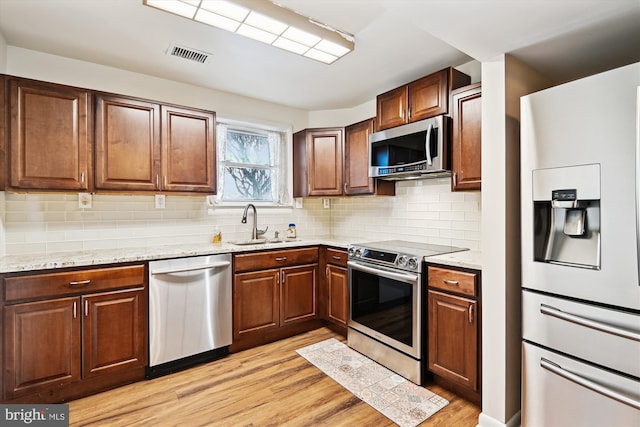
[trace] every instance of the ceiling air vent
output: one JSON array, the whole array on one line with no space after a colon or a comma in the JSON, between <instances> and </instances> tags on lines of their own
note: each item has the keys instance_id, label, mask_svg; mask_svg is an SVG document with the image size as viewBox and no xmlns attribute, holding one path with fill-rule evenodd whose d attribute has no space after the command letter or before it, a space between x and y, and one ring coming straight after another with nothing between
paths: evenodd
<instances>
[{"instance_id":1,"label":"ceiling air vent","mask_svg":"<svg viewBox=\"0 0 640 427\"><path fill-rule=\"evenodd\" d=\"M195 61L201 63L205 63L211 55L211 54L193 49L177 45L171 45L167 52L169 55L178 57L189 60Z\"/></svg>"}]
</instances>

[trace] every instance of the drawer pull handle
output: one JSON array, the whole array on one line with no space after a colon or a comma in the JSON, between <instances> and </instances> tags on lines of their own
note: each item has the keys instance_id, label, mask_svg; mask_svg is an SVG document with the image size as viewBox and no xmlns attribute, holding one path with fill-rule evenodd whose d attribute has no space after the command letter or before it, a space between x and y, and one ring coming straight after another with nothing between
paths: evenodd
<instances>
[{"instance_id":1,"label":"drawer pull handle","mask_svg":"<svg viewBox=\"0 0 640 427\"><path fill-rule=\"evenodd\" d=\"M339 256L335 256L335 254L332 258L335 260L340 261L341 259L341 257Z\"/></svg>"},{"instance_id":2,"label":"drawer pull handle","mask_svg":"<svg viewBox=\"0 0 640 427\"><path fill-rule=\"evenodd\" d=\"M82 281L73 281L69 282L69 285L70 287L83 286L89 285L91 282L91 280L84 280Z\"/></svg>"},{"instance_id":3,"label":"drawer pull handle","mask_svg":"<svg viewBox=\"0 0 640 427\"><path fill-rule=\"evenodd\" d=\"M636 409L640 409L640 402L631 397L618 392L604 385L598 383L578 373L570 371L555 363L544 358L540 358L540 366L545 369L557 375L611 399L617 400L617 401Z\"/></svg>"},{"instance_id":4,"label":"drawer pull handle","mask_svg":"<svg viewBox=\"0 0 640 427\"><path fill-rule=\"evenodd\" d=\"M276 260L274 261L281 262L286 261L287 259L287 257L278 257L274 259Z\"/></svg>"},{"instance_id":5,"label":"drawer pull handle","mask_svg":"<svg viewBox=\"0 0 640 427\"><path fill-rule=\"evenodd\" d=\"M618 336L635 341L640 342L640 332L633 330L628 330L617 326L604 323L600 321L591 319L563 311L555 307L544 304L540 304L540 312L545 315L552 316L565 321L570 322L589 328L609 334Z\"/></svg>"},{"instance_id":6,"label":"drawer pull handle","mask_svg":"<svg viewBox=\"0 0 640 427\"><path fill-rule=\"evenodd\" d=\"M448 285L460 286L459 285L459 281L443 279L443 282Z\"/></svg>"}]
</instances>

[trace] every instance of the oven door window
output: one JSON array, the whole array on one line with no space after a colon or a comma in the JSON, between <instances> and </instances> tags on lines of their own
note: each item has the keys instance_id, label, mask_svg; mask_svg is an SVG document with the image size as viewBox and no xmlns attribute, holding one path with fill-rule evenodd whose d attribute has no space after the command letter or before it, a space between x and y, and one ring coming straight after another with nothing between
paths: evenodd
<instances>
[{"instance_id":1,"label":"oven door window","mask_svg":"<svg viewBox=\"0 0 640 427\"><path fill-rule=\"evenodd\" d=\"M353 269L351 273L351 319L377 332L404 344L410 347L414 346L413 338L414 321L413 304L414 298L414 286L415 285Z\"/></svg>"}]
</instances>

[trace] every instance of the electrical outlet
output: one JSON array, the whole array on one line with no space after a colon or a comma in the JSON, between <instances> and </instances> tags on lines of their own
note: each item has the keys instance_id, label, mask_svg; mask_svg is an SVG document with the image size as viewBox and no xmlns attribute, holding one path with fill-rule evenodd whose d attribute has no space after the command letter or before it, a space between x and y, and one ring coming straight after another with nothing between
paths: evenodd
<instances>
[{"instance_id":1,"label":"electrical outlet","mask_svg":"<svg viewBox=\"0 0 640 427\"><path fill-rule=\"evenodd\" d=\"M330 208L330 199L324 199L322 200L323 204L323 208L327 209Z\"/></svg>"},{"instance_id":2,"label":"electrical outlet","mask_svg":"<svg viewBox=\"0 0 640 427\"><path fill-rule=\"evenodd\" d=\"M88 209L92 207L92 197L90 193L78 193L78 207L82 209Z\"/></svg>"},{"instance_id":3,"label":"electrical outlet","mask_svg":"<svg viewBox=\"0 0 640 427\"><path fill-rule=\"evenodd\" d=\"M165 195L155 195L155 208L158 209L164 209L165 207Z\"/></svg>"},{"instance_id":4,"label":"electrical outlet","mask_svg":"<svg viewBox=\"0 0 640 427\"><path fill-rule=\"evenodd\" d=\"M301 198L295 198L295 208L299 209L303 208L303 199Z\"/></svg>"}]
</instances>

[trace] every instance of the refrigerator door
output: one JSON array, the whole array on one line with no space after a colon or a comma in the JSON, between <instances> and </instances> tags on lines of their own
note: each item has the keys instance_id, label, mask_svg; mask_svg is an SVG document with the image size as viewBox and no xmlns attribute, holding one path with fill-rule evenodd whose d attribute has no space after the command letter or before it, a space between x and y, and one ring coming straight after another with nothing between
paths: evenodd
<instances>
[{"instance_id":1,"label":"refrigerator door","mask_svg":"<svg viewBox=\"0 0 640 427\"><path fill-rule=\"evenodd\" d=\"M596 306L541 294L525 290L523 294L523 338L567 354L577 355L584 360L635 376L640 378L640 315Z\"/></svg>"},{"instance_id":2,"label":"refrigerator door","mask_svg":"<svg viewBox=\"0 0 640 427\"><path fill-rule=\"evenodd\" d=\"M627 427L640 425L640 382L636 379L619 375L582 362L542 348L528 342L523 343L523 400L522 427L591 427L614 426Z\"/></svg>"},{"instance_id":3,"label":"refrigerator door","mask_svg":"<svg viewBox=\"0 0 640 427\"><path fill-rule=\"evenodd\" d=\"M637 88L640 84L640 62L525 96L521 100L521 151L522 287L640 311L639 246L638 242L637 193L638 132L637 127ZM563 170L584 165L597 165L600 170L599 187L600 226L598 263L596 269L580 268L535 260L534 247L535 235L533 177L536 170ZM558 182L549 185L555 190L572 190L569 174L558 173Z\"/></svg>"}]
</instances>

